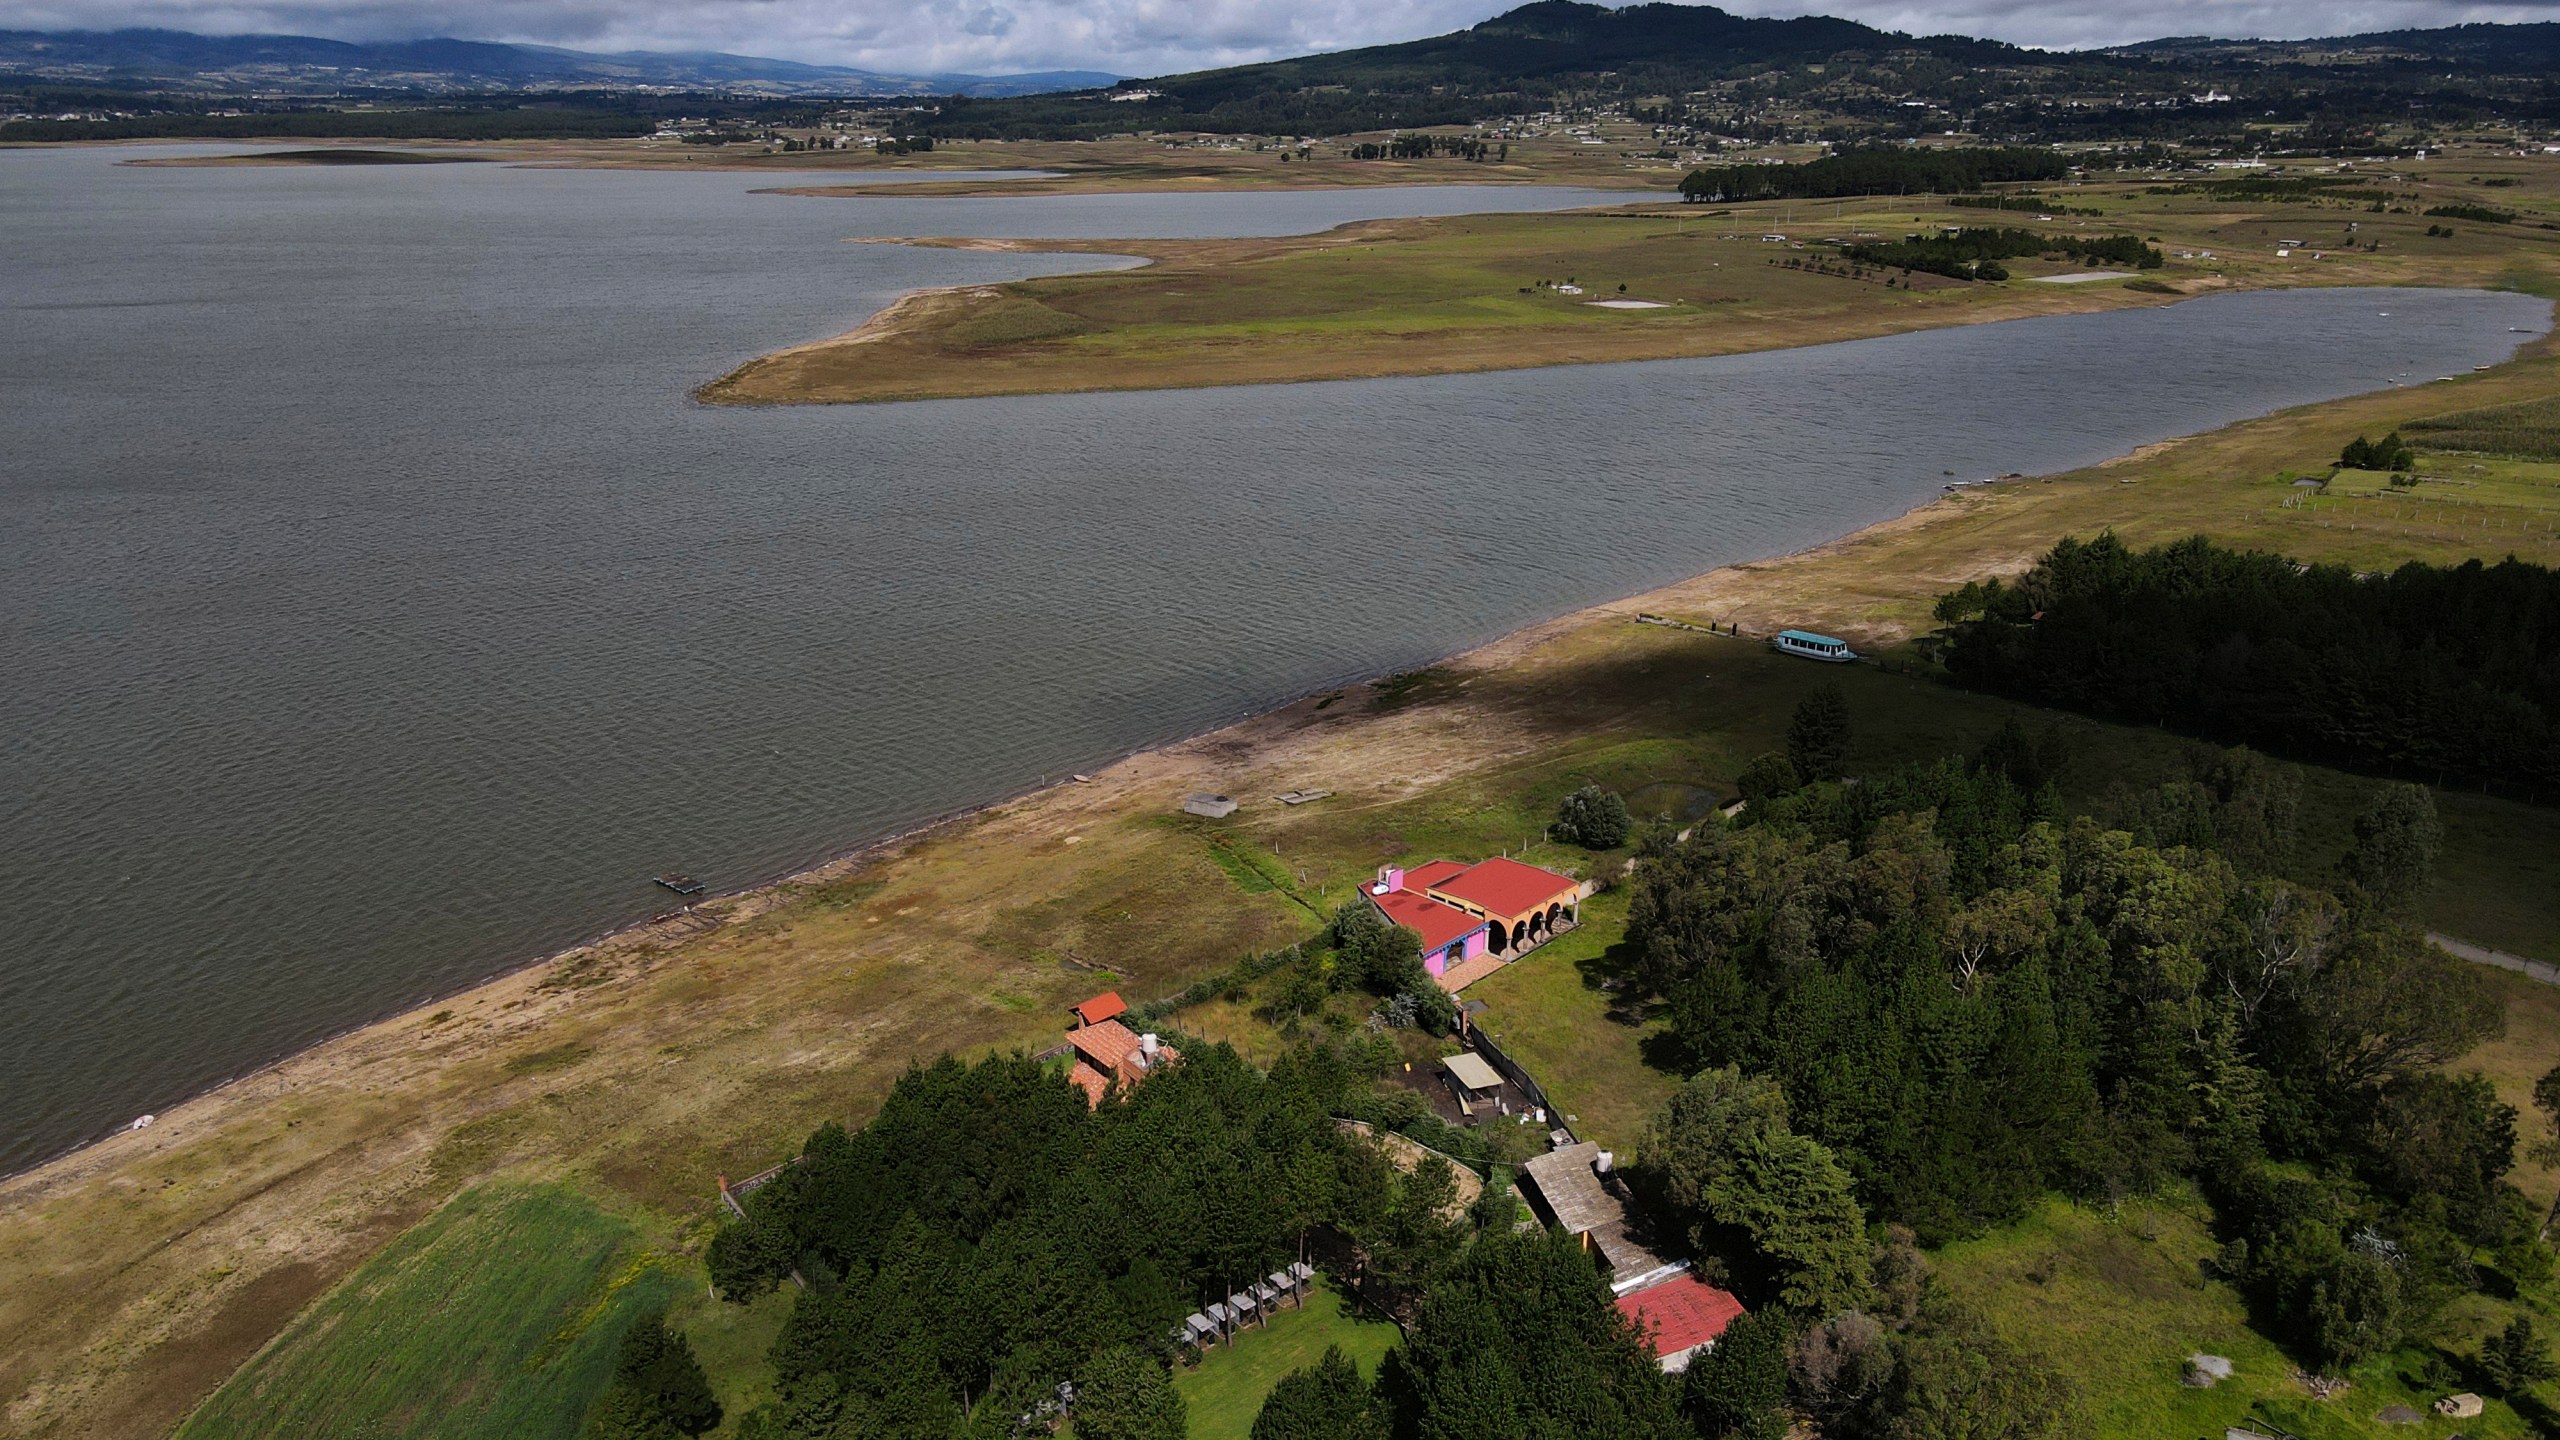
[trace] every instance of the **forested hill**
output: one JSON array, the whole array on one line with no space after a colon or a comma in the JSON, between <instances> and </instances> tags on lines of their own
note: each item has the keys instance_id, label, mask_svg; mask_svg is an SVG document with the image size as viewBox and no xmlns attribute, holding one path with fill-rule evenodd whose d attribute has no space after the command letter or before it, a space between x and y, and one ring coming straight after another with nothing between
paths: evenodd
<instances>
[{"instance_id":1,"label":"forested hill","mask_svg":"<svg viewBox=\"0 0 2560 1440\"><path fill-rule=\"evenodd\" d=\"M1115 104L1103 115L1073 96L953 106L942 129L967 134L973 121L988 134L1058 134L1132 127L1321 134L1390 126L1470 123L1491 114L1533 111L1576 101L1680 94L1755 72L1898 54L1953 64L1991 65L2012 62L2032 54L2001 42L1954 36L1916 38L1829 16L1771 19L1737 16L1707 5L1653 3L1619 9L1567 0L1538 0L1465 30L1425 39L1154 79L1132 87L1158 92L1149 100Z\"/></svg>"},{"instance_id":2,"label":"forested hill","mask_svg":"<svg viewBox=\"0 0 2560 1440\"><path fill-rule=\"evenodd\" d=\"M1134 82L1118 91L948 102L932 122L936 134L976 138L1085 137L1145 130L1306 135L1459 124L1562 108L1611 107L1761 140L1902 138L1954 128L2004 141L2149 138L2226 144L2242 127L2242 107L2218 102L2245 95L2255 116L2355 132L2391 124L2560 118L2560 99L2544 78L2560 65L2560 25L2470 26L2285 42L2172 39L2100 51L2056 53L1956 35L1916 37L1835 18L1751 19L1705 5L1647 3L1618 9L1566 0L1538 0L1462 31L1419 40Z\"/></svg>"},{"instance_id":3,"label":"forested hill","mask_svg":"<svg viewBox=\"0 0 2560 1440\"><path fill-rule=\"evenodd\" d=\"M1918 52L1957 62L2000 63L2027 53L2000 42L1952 36L1919 39L1821 15L1771 20L1733 15L1711 6L1659 3L1616 9L1568 0L1539 0L1466 30L1410 42L1278 61L1153 82L1159 88L1193 101L1230 99L1273 87L1355 86L1387 91L1461 90L1480 97L1510 92L1529 99L1594 84L1625 93L1680 92L1705 81L1765 67L1821 63L1848 53Z\"/></svg>"},{"instance_id":4,"label":"forested hill","mask_svg":"<svg viewBox=\"0 0 2560 1440\"><path fill-rule=\"evenodd\" d=\"M2326 66L2347 58L2361 64L2459 65L2505 75L2543 75L2560 68L2560 22L2505 25L2478 23L2450 27L2388 31L2309 40L2273 41L2250 39L2232 40L2198 36L2164 38L2116 48L2103 53L2147 59L2223 64Z\"/></svg>"}]
</instances>

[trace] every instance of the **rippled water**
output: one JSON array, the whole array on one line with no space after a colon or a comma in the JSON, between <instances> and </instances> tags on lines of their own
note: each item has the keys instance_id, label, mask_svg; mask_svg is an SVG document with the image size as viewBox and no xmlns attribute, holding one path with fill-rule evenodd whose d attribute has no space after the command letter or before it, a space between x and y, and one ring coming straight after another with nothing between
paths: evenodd
<instances>
[{"instance_id":1,"label":"rippled water","mask_svg":"<svg viewBox=\"0 0 2560 1440\"><path fill-rule=\"evenodd\" d=\"M1090 267L1093 260L833 244L858 233L1090 236L1284 233L1370 216L1587 204L1572 191L1493 190L835 201L754 194L739 176L499 169L129 169L87 151L0 153L0 865L17 897L0 971L0 1168L23 1163L311 1040L658 907L649 874L682 867L720 888L753 882L914 821L1350 678L1419 662L1585 603L1837 534L1931 496L1943 471L2054 470L2268 409L2500 360L2549 307L2519 295L2318 290L1954 330L1760 356L1376 382L774 411L695 407L688 387L763 349L841 331L903 289Z\"/></svg>"}]
</instances>

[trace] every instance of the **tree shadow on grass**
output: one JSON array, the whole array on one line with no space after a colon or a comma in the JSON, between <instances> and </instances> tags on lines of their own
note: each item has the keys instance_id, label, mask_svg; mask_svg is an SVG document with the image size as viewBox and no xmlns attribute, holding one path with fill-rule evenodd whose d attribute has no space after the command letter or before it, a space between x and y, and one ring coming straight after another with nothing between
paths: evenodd
<instances>
[{"instance_id":1,"label":"tree shadow on grass","mask_svg":"<svg viewBox=\"0 0 2560 1440\"><path fill-rule=\"evenodd\" d=\"M1661 1002L1643 989L1635 977L1637 951L1631 943L1622 937L1617 943L1574 962L1584 988L1607 997L1607 1016L1613 1023L1630 1027L1640 1026L1661 1014Z\"/></svg>"}]
</instances>

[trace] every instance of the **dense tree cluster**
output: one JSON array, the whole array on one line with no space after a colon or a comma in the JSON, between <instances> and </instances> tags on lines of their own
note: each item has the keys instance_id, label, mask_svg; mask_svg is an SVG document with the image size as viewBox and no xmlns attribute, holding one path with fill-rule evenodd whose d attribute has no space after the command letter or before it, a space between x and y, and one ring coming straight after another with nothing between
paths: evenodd
<instances>
[{"instance_id":1,"label":"dense tree cluster","mask_svg":"<svg viewBox=\"0 0 2560 1440\"><path fill-rule=\"evenodd\" d=\"M2338 464L2344 468L2373 470L2404 471L2414 468L2415 462L2414 452L2398 431L2394 431L2377 441L2360 436L2343 447Z\"/></svg>"},{"instance_id":2,"label":"dense tree cluster","mask_svg":"<svg viewBox=\"0 0 2560 1440\"><path fill-rule=\"evenodd\" d=\"M2457 218L2487 224L2510 224L2518 218L2515 213L2469 203L2448 203L2429 207L2422 212L2426 217Z\"/></svg>"},{"instance_id":3,"label":"dense tree cluster","mask_svg":"<svg viewBox=\"0 0 2560 1440\"><path fill-rule=\"evenodd\" d=\"M744 1301L794 1272L807 1283L771 1353L782 1398L748 1418L745 1434L769 1440L824 1436L923 1437L1006 1435L1075 1397L1079 1435L1180 1435L1179 1405L1158 1386L1172 1328L1203 1301L1293 1259L1317 1226L1349 1239L1388 1298L1413 1293L1453 1257L1464 1232L1445 1165L1404 1176L1375 1147L1332 1122L1363 1082L1334 1051L1308 1047L1258 1075L1223 1047L1198 1046L1145 1082L1093 1111L1057 1071L1017 1056L912 1069L868 1126L819 1130L797 1163L748 1199L748 1218L717 1233L707 1258L722 1296Z\"/></svg>"},{"instance_id":4,"label":"dense tree cluster","mask_svg":"<svg viewBox=\"0 0 2560 1440\"><path fill-rule=\"evenodd\" d=\"M1561 1440L1606 1436L1619 1440L1689 1440L1673 1386L1612 1302L1611 1292L1580 1245L1562 1233L1511 1234L1485 1234L1431 1290L1379 1386L1401 1440L1479 1440L1495 1436Z\"/></svg>"},{"instance_id":5,"label":"dense tree cluster","mask_svg":"<svg viewBox=\"0 0 2560 1440\"><path fill-rule=\"evenodd\" d=\"M2106 212L2097 208L2072 206L2054 201L2044 195L2030 191L2019 193L1980 195L1956 195L1947 197L1946 203L1952 207L2033 213L2046 216L2062 215L2101 216Z\"/></svg>"},{"instance_id":6,"label":"dense tree cluster","mask_svg":"<svg viewBox=\"0 0 2560 1440\"><path fill-rule=\"evenodd\" d=\"M1384 143L1362 142L1351 147L1350 158L1357 160L1402 159L1427 159L1439 154L1480 164L1492 157L1495 149L1484 141L1475 137L1421 133L1399 135Z\"/></svg>"},{"instance_id":7,"label":"dense tree cluster","mask_svg":"<svg viewBox=\"0 0 2560 1440\"><path fill-rule=\"evenodd\" d=\"M2157 268L2165 263L2163 253L2132 235L2098 236L2051 236L2035 230L2011 227L1968 227L1930 235L1914 234L1900 241L1846 245L1841 254L1854 262L1963 279L2001 280L2009 277L2000 260L2057 252L2092 265L2126 265L2141 269Z\"/></svg>"},{"instance_id":8,"label":"dense tree cluster","mask_svg":"<svg viewBox=\"0 0 2560 1440\"><path fill-rule=\"evenodd\" d=\"M2121 1195L2189 1175L2212 1197L2227 1243L2220 1264L2270 1329L2317 1365L2341 1366L2396 1347L2409 1326L2479 1282L2480 1254L2516 1277L2546 1272L2533 1213L2505 1180L2516 1148L2516 1116L2482 1079L2446 1069L2502 1022L2475 976L2397 917L2429 874L2438 832L2425 790L2391 786L2362 820L2334 892L2276 877L2274 867L2299 870L2296 787L2272 761L2235 751L2202 776L2125 799L2128 830L2063 816L2049 779L2054 757L2022 732L2004 733L1978 756L1761 795L1736 827L1706 826L1642 863L1629 926L1643 982L1667 997L1677 1040L1705 1070L1678 1093L1649 1134L1639 1169L1654 1203L1756 1303L1810 1318L1867 1312L1892 1285L1857 1248L1861 1210L1938 1242L2013 1216L2046 1190ZM1858 1350L1859 1322L1838 1322L1821 1344ZM1925 1351L1906 1327L1864 1349ZM1855 1410L1892 1387L1861 1382Z\"/></svg>"},{"instance_id":9,"label":"dense tree cluster","mask_svg":"<svg viewBox=\"0 0 2560 1440\"><path fill-rule=\"evenodd\" d=\"M2301 566L2272 554L2231 551L2199 538L2149 550L2132 550L2109 534L2090 541L2065 539L2020 580L1974 583L1942 598L1937 607L1946 664L1961 684L2120 720L2171 725L2207 736L2346 765L2547 797L2560 787L2560 574L2518 560L2444 568L2414 562L2384 574L2360 575L2332 565Z\"/></svg>"},{"instance_id":10,"label":"dense tree cluster","mask_svg":"<svg viewBox=\"0 0 2560 1440\"><path fill-rule=\"evenodd\" d=\"M1938 1284L1906 1229L1888 1226L1869 1254L1860 1233L1859 1272L1871 1277L1853 1303L1806 1306L1771 1300L1735 1320L1710 1351L1694 1357L1683 1384L1683 1411L1706 1440L1780 1440L1794 1429L1794 1416L1810 1416L1829 1440L2047 1440L2084 1432L2065 1378L2021 1350Z\"/></svg>"},{"instance_id":11,"label":"dense tree cluster","mask_svg":"<svg viewBox=\"0 0 2560 1440\"><path fill-rule=\"evenodd\" d=\"M1779 199L1828 198L1880 195L1977 192L1989 184L2057 180L2070 174L2070 162L2057 151L2026 147L1923 149L1900 147L1854 149L1800 165L1752 165L1703 168L1689 172L1679 187L1684 200L1723 203Z\"/></svg>"}]
</instances>

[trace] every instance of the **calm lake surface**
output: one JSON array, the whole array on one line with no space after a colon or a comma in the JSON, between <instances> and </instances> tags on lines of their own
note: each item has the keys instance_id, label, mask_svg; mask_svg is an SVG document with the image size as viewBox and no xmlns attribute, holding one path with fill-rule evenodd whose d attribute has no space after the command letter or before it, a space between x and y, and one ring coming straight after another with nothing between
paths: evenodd
<instances>
[{"instance_id":1,"label":"calm lake surface","mask_svg":"<svg viewBox=\"0 0 2560 1440\"><path fill-rule=\"evenodd\" d=\"M1564 207L1612 197L1514 188L968 200L757 196L773 177L438 167L173 169L118 167L132 150L0 153L0 856L15 910L0 956L0 1171L25 1164L326 1035L663 906L648 876L681 868L722 889L765 879L901 826L1345 680L1419 663L1540 619L1721 563L1795 548L1905 510L1957 474L2056 470L2263 411L2503 360L2550 312L2530 297L2466 292L2305 291L1953 330L1759 356L1378 382L767 411L695 407L687 390L762 350L843 331L905 289L1093 267L1095 260L836 244L859 234L1097 237L1288 233L1374 216Z\"/></svg>"}]
</instances>

